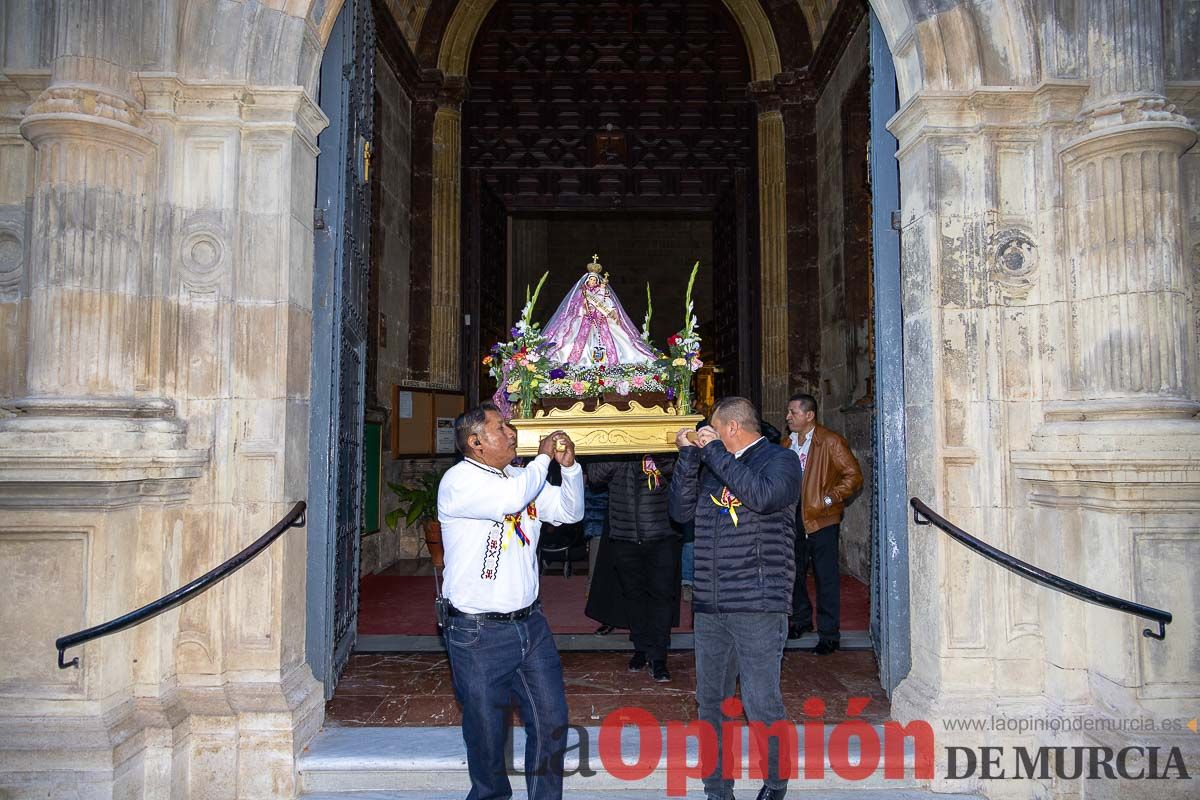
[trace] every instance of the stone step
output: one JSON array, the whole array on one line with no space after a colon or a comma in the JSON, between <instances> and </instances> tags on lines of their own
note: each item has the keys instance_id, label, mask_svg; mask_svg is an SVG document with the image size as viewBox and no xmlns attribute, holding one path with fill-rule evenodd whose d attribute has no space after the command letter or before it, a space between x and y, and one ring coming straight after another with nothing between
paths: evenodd
<instances>
[{"instance_id":1,"label":"stone step","mask_svg":"<svg viewBox=\"0 0 1200 800\"><path fill-rule=\"evenodd\" d=\"M421 797L434 798L436 792L451 792L452 796L464 795L469 787L465 748L458 727L409 727L405 728L347 727L322 729L298 761L302 791L314 796L360 792L417 792ZM585 777L576 773L581 759L577 733L573 731L568 736L565 785L573 798L584 792L601 792L614 799L622 792L647 792L662 798L668 782L665 758L646 776L636 781L623 780L605 769L599 756L599 728L587 728L587 765L596 774ZM829 762L828 747L824 747L824 777L800 778L804 790L878 790L893 791L924 788L924 783L913 776L914 750L911 740L905 740L903 778L884 778L882 766L872 775L862 780L847 780L834 773ZM638 729L629 727L622 730L621 749L623 762L631 766L638 761ZM514 730L513 761L517 772L523 767L524 730ZM848 758L850 765L859 761L858 739L850 739ZM688 739L687 763L693 764L697 761L696 742ZM664 730L657 727L662 753L666 752ZM798 766L800 776L806 774L802 746ZM520 774L511 778L514 789L525 784ZM688 779L688 789L699 789L699 779ZM828 724L825 728L826 745L834 726ZM743 753L748 752L748 734L743 735ZM882 742L882 726L872 726ZM363 800L376 800L370 794Z\"/></svg>"},{"instance_id":2,"label":"stone step","mask_svg":"<svg viewBox=\"0 0 1200 800\"><path fill-rule=\"evenodd\" d=\"M938 794L922 789L812 790L805 785L795 786L787 794L800 800L982 800L979 795ZM301 795L300 800L463 800L465 793L465 789L451 792L417 790L354 792L341 793L337 792L308 793ZM565 795L570 800L664 800L662 790L654 790L630 788L622 790L600 791L578 791L573 789ZM696 786L686 796L698 800L704 793ZM527 793L523 790L514 790L513 800L527 800ZM752 782L752 787L742 791L744 796L753 796L758 784Z\"/></svg>"}]
</instances>

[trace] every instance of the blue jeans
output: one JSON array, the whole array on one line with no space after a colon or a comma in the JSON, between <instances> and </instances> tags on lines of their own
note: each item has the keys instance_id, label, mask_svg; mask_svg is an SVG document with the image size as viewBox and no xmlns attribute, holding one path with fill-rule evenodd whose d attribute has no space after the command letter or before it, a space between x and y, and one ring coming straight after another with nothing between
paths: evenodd
<instances>
[{"instance_id":1,"label":"blue jeans","mask_svg":"<svg viewBox=\"0 0 1200 800\"><path fill-rule=\"evenodd\" d=\"M741 682L741 698L747 721L764 723L767 727L786 719L780 684L781 661L787 638L788 616L783 613L696 613L694 619L694 634L696 669L696 692L700 718L711 726L716 733L718 758L714 770L703 779L706 796L727 800L733 797L733 780L722 778L722 723L726 720L720 707L725 699L734 696L738 677ZM765 784L774 789L786 788L787 782L780 770L780 739L773 737L768 740ZM750 767L746 753L742 753L744 775ZM783 757L795 763L793 755L784 751Z\"/></svg>"},{"instance_id":2,"label":"blue jeans","mask_svg":"<svg viewBox=\"0 0 1200 800\"><path fill-rule=\"evenodd\" d=\"M445 632L456 697L463 711L462 729L472 787L466 800L506 800L513 795L506 769L506 750L509 732L508 721L515 698L526 730L525 769L528 800L558 800L562 797L563 759L566 742L567 711L560 658L544 614L540 608L519 621L479 621L450 616Z\"/></svg>"},{"instance_id":3,"label":"blue jeans","mask_svg":"<svg viewBox=\"0 0 1200 800\"><path fill-rule=\"evenodd\" d=\"M682 545L681 560L681 584L691 586L694 580L694 542L686 542Z\"/></svg>"}]
</instances>

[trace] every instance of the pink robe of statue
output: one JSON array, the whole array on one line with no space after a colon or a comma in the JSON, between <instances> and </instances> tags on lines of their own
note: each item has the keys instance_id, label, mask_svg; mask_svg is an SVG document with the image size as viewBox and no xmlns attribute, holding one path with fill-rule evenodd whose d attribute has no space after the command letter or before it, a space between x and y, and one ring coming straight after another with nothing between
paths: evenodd
<instances>
[{"instance_id":1,"label":"pink robe of statue","mask_svg":"<svg viewBox=\"0 0 1200 800\"><path fill-rule=\"evenodd\" d=\"M560 363L572 368L637 364L648 364L656 360L657 356L653 348L645 342L624 311L612 288L603 282L598 274L587 273L575 283L545 327L542 334L556 345L546 356L551 363Z\"/></svg>"}]
</instances>

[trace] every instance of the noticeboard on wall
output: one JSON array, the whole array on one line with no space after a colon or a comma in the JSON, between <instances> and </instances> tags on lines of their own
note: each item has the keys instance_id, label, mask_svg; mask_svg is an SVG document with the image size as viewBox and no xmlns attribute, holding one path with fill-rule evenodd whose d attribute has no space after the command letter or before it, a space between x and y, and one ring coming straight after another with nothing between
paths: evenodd
<instances>
[{"instance_id":1,"label":"noticeboard on wall","mask_svg":"<svg viewBox=\"0 0 1200 800\"><path fill-rule=\"evenodd\" d=\"M442 390L408 388L394 385L391 393L390 446L392 458L431 456L454 453L453 420L465 410L465 399L462 393Z\"/></svg>"}]
</instances>

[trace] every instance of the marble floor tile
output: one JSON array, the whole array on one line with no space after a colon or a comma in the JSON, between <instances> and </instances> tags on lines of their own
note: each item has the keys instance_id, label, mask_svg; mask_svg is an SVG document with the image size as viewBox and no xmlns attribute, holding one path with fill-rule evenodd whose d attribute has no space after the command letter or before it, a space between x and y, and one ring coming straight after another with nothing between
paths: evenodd
<instances>
[{"instance_id":1,"label":"marble floor tile","mask_svg":"<svg viewBox=\"0 0 1200 800\"><path fill-rule=\"evenodd\" d=\"M455 700L448 659L442 654L353 654L326 711L328 726L458 726L462 717ZM647 671L628 672L629 652L564 652L561 656L571 724L596 725L608 714L622 707L634 706L645 709L662 721L696 719L694 653L672 652L667 659L674 680L663 685L652 681ZM825 722L844 720L849 697L867 697L871 700L860 718L876 724L890 718L890 705L879 684L874 656L869 651L844 651L820 658L803 651L787 651L781 666L781 686L789 719L804 720L804 701L817 696L826 703Z\"/></svg>"}]
</instances>

